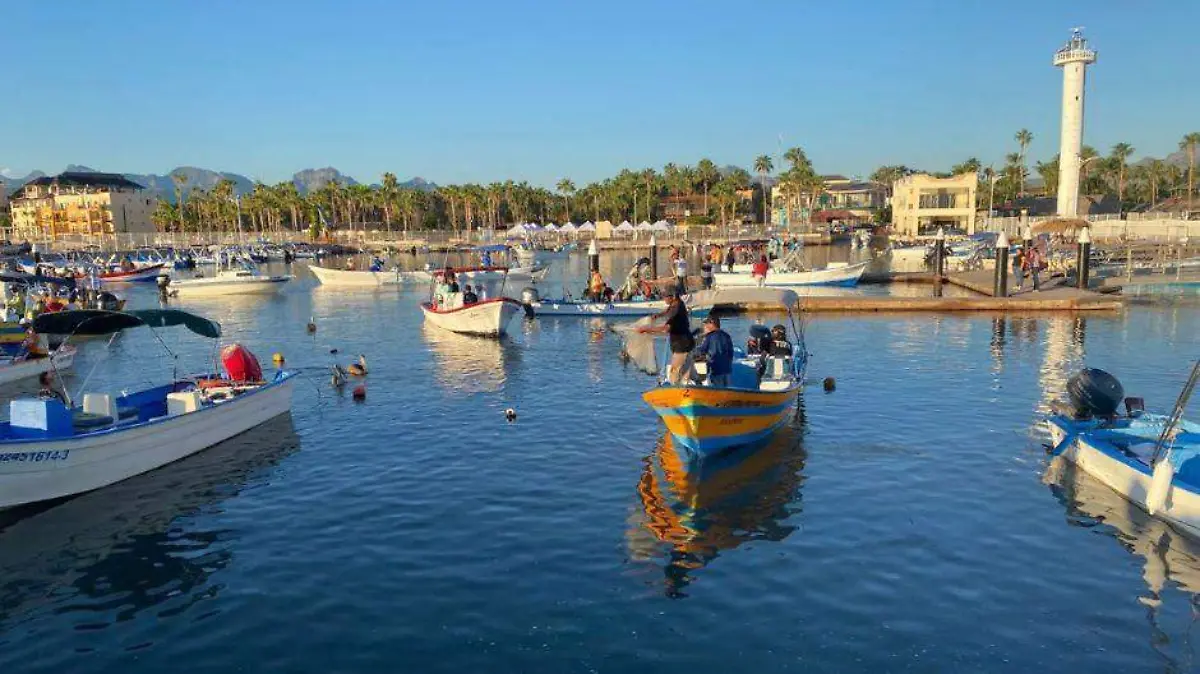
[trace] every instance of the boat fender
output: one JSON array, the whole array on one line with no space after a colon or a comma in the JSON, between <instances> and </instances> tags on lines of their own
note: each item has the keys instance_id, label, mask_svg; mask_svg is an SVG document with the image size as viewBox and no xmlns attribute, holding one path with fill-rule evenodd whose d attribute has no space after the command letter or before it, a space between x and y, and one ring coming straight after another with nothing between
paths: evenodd
<instances>
[{"instance_id":1,"label":"boat fender","mask_svg":"<svg viewBox=\"0 0 1200 674\"><path fill-rule=\"evenodd\" d=\"M823 381L823 388L826 393L830 393L836 391L836 380L832 377L826 377Z\"/></svg>"},{"instance_id":2,"label":"boat fender","mask_svg":"<svg viewBox=\"0 0 1200 674\"><path fill-rule=\"evenodd\" d=\"M1146 502L1147 510L1152 516L1169 507L1168 501L1174 474L1174 469L1168 453L1163 456L1154 466L1150 488L1147 495Z\"/></svg>"},{"instance_id":3,"label":"boat fender","mask_svg":"<svg viewBox=\"0 0 1200 674\"><path fill-rule=\"evenodd\" d=\"M365 401L366 395L366 385L360 385L355 387L352 393L352 399L356 402L361 402Z\"/></svg>"},{"instance_id":4,"label":"boat fender","mask_svg":"<svg viewBox=\"0 0 1200 674\"><path fill-rule=\"evenodd\" d=\"M513 408L507 408L504 413L506 420L511 423L516 421L517 415Z\"/></svg>"},{"instance_id":5,"label":"boat fender","mask_svg":"<svg viewBox=\"0 0 1200 674\"><path fill-rule=\"evenodd\" d=\"M276 367L280 367L285 364L285 359L283 354L279 352L275 352L272 357L272 360Z\"/></svg>"}]
</instances>

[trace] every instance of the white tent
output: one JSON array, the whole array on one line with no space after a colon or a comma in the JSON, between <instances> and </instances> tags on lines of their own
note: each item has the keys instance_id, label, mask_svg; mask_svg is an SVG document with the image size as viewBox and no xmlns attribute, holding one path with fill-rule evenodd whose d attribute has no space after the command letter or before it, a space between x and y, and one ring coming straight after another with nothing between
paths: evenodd
<instances>
[{"instance_id":1,"label":"white tent","mask_svg":"<svg viewBox=\"0 0 1200 674\"><path fill-rule=\"evenodd\" d=\"M544 226L543 230L547 232L556 232L559 228L552 222Z\"/></svg>"},{"instance_id":2,"label":"white tent","mask_svg":"<svg viewBox=\"0 0 1200 674\"><path fill-rule=\"evenodd\" d=\"M525 233L524 225L520 224L515 224L505 232L509 235L514 236L519 236Z\"/></svg>"},{"instance_id":3,"label":"white tent","mask_svg":"<svg viewBox=\"0 0 1200 674\"><path fill-rule=\"evenodd\" d=\"M614 228L614 231L621 232L631 232L635 231L634 226L628 221L624 221Z\"/></svg>"},{"instance_id":4,"label":"white tent","mask_svg":"<svg viewBox=\"0 0 1200 674\"><path fill-rule=\"evenodd\" d=\"M591 221L587 221L579 226L577 230L578 231L594 232L596 229L595 225Z\"/></svg>"},{"instance_id":5,"label":"white tent","mask_svg":"<svg viewBox=\"0 0 1200 674\"><path fill-rule=\"evenodd\" d=\"M643 221L637 225L636 228L639 231L651 231L654 227L647 221Z\"/></svg>"},{"instance_id":6,"label":"white tent","mask_svg":"<svg viewBox=\"0 0 1200 674\"><path fill-rule=\"evenodd\" d=\"M669 232L671 228L669 224L664 220L660 220L652 225L652 230L656 232Z\"/></svg>"},{"instance_id":7,"label":"white tent","mask_svg":"<svg viewBox=\"0 0 1200 674\"><path fill-rule=\"evenodd\" d=\"M578 229L576 225L572 222L568 222L557 231L564 233L574 233Z\"/></svg>"},{"instance_id":8,"label":"white tent","mask_svg":"<svg viewBox=\"0 0 1200 674\"><path fill-rule=\"evenodd\" d=\"M525 232L530 233L534 233L542 231L542 227L535 223L527 223L521 226Z\"/></svg>"}]
</instances>

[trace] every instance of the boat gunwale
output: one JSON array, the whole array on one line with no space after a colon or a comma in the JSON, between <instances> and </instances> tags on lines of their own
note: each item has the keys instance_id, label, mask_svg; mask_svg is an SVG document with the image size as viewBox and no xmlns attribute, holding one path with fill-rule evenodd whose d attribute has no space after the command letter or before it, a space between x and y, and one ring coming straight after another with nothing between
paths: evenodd
<instances>
[{"instance_id":1,"label":"boat gunwale","mask_svg":"<svg viewBox=\"0 0 1200 674\"><path fill-rule=\"evenodd\" d=\"M448 315L465 310L496 303L511 303L519 307L523 308L524 304L515 299L506 297L484 299L468 305L444 310L434 309L431 302L422 302L420 305L423 310L430 313L442 315Z\"/></svg>"}]
</instances>

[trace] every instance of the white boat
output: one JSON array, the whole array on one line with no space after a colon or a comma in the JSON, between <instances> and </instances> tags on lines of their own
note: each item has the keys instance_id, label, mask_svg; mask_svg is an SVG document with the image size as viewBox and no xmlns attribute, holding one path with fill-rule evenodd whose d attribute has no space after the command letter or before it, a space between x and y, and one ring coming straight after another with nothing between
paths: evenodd
<instances>
[{"instance_id":1,"label":"white boat","mask_svg":"<svg viewBox=\"0 0 1200 674\"><path fill-rule=\"evenodd\" d=\"M424 282L430 281L431 275L425 271L401 271L397 269L389 271L352 270L338 269L309 264L308 268L313 274L321 285L333 287L356 287L363 288L402 285L407 283Z\"/></svg>"},{"instance_id":2,"label":"white boat","mask_svg":"<svg viewBox=\"0 0 1200 674\"><path fill-rule=\"evenodd\" d=\"M562 299L542 299L525 302L536 316L611 317L639 317L657 314L667 309L666 301L660 299L605 302L596 302L584 300ZM688 307L690 315L694 317L704 317L712 306L694 306L687 295L683 298Z\"/></svg>"},{"instance_id":3,"label":"white boat","mask_svg":"<svg viewBox=\"0 0 1200 674\"><path fill-rule=\"evenodd\" d=\"M10 421L0 424L0 509L69 496L100 488L171 463L249 430L290 410L294 373L279 371L268 381L236 381L234 377L183 379L145 390L120 394L84 393L81 407L56 399L20 399L10 402ZM106 334L137 325L187 325L193 332L216 339L221 333L218 324L184 312L169 310L134 312L71 311L40 315L33 325L47 332L74 334Z\"/></svg>"},{"instance_id":4,"label":"white boat","mask_svg":"<svg viewBox=\"0 0 1200 674\"><path fill-rule=\"evenodd\" d=\"M35 357L24 356L16 357L0 357L0 385L38 376L46 372L55 371L61 371L71 367L76 353L76 347L64 344L60 346L47 356Z\"/></svg>"},{"instance_id":5,"label":"white boat","mask_svg":"<svg viewBox=\"0 0 1200 674\"><path fill-rule=\"evenodd\" d=\"M1191 536L1200 537L1200 425L1182 420L1180 416L1200 369L1199 362L1172 417L1131 411L1125 416L1089 415L1085 419L1076 414L1055 414L1046 421L1053 443L1052 456L1060 456L1073 463L1125 498L1153 515L1173 524ZM1083 373L1095 377L1096 370L1088 370ZM1076 377L1068 386L1069 390L1076 386Z\"/></svg>"},{"instance_id":6,"label":"white boat","mask_svg":"<svg viewBox=\"0 0 1200 674\"><path fill-rule=\"evenodd\" d=\"M448 302L438 305L430 302L420 304L426 321L436 326L456 333L485 336L499 336L504 334L507 326L514 316L524 311L524 306L515 299L504 297L484 300L471 304L464 305L461 301L461 294L456 293Z\"/></svg>"},{"instance_id":7,"label":"white boat","mask_svg":"<svg viewBox=\"0 0 1200 674\"><path fill-rule=\"evenodd\" d=\"M830 263L826 268L803 271L780 271L770 268L762 285L774 287L821 285L834 286L855 286L870 262L864 261L852 264L838 262ZM714 274L714 282L717 287L759 286L759 278L751 274L749 265L735 265L733 272L718 272Z\"/></svg>"},{"instance_id":8,"label":"white boat","mask_svg":"<svg viewBox=\"0 0 1200 674\"><path fill-rule=\"evenodd\" d=\"M287 281L291 281L291 276L267 276L249 269L221 270L214 276L172 280L168 284L168 291L172 296L189 297L235 295L254 295L273 294L279 292Z\"/></svg>"}]
</instances>

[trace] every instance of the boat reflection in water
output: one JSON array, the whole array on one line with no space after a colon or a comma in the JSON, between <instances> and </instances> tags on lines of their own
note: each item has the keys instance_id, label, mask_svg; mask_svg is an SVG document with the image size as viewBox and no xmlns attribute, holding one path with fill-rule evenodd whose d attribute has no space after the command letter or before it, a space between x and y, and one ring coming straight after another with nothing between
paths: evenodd
<instances>
[{"instance_id":1,"label":"boat reflection in water","mask_svg":"<svg viewBox=\"0 0 1200 674\"><path fill-rule=\"evenodd\" d=\"M802 444L803 418L799 415L766 440L725 453L701 459L675 444L669 432L663 432L652 455L648 456L637 489L641 507L632 517L627 534L627 547L633 560L654 561L663 553L663 544L667 545L664 559L665 593L671 598L683 598L692 574L725 552L751 541L781 541L798 527L788 521L800 511L800 490L806 453Z\"/></svg>"},{"instance_id":2,"label":"boat reflection in water","mask_svg":"<svg viewBox=\"0 0 1200 674\"><path fill-rule=\"evenodd\" d=\"M180 518L202 514L248 489L270 483L273 467L300 448L290 415L283 415L207 450L167 466L73 498L0 512L0 632L50 607L58 614L75 612L91 628L133 618L139 612L168 603L161 615L181 613L194 603L216 595L219 586L209 584L209 577L232 562L234 530L214 525L205 529L201 518L181 527L175 524Z\"/></svg>"},{"instance_id":3,"label":"boat reflection in water","mask_svg":"<svg viewBox=\"0 0 1200 674\"><path fill-rule=\"evenodd\" d=\"M1200 613L1200 541L1183 534L1164 521L1152 516L1061 456L1051 461L1043 477L1044 481L1067 510L1068 523L1073 526L1104 531L1106 524L1113 538L1127 550L1142 559L1142 578L1148 591L1137 600L1147 608L1151 646L1171 665L1165 671L1187 671L1194 667L1192 656L1191 631ZM1178 588L1183 604L1172 600L1172 587ZM1170 625L1182 627L1176 637L1169 634Z\"/></svg>"},{"instance_id":4,"label":"boat reflection in water","mask_svg":"<svg viewBox=\"0 0 1200 674\"><path fill-rule=\"evenodd\" d=\"M455 333L423 323L421 327L421 333L435 361L435 379L449 392L481 393L498 391L502 388L509 373L508 366L519 362L520 349L509 340L465 335Z\"/></svg>"}]
</instances>

